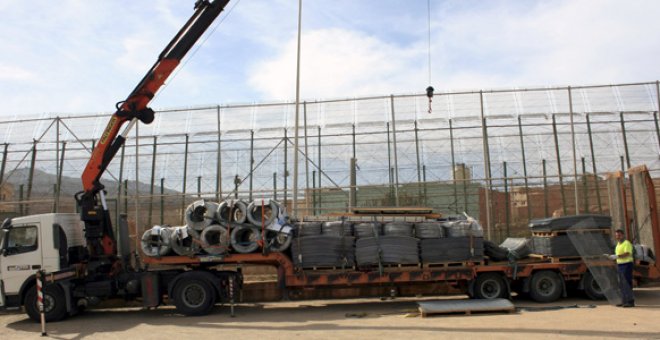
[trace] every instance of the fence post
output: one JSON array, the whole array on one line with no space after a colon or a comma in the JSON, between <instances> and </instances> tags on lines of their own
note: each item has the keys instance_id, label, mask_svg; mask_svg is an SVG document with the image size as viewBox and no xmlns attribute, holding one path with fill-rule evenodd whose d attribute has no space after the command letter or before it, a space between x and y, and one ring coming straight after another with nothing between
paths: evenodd
<instances>
[{"instance_id":1,"label":"fence post","mask_svg":"<svg viewBox=\"0 0 660 340\"><path fill-rule=\"evenodd\" d=\"M29 171L28 184L27 190L26 201L29 203L27 204L25 213L28 214L31 208L30 203L33 183L35 166L36 166L37 142L37 140L34 140L33 145L32 152L31 163Z\"/></svg>"},{"instance_id":2,"label":"fence post","mask_svg":"<svg viewBox=\"0 0 660 340\"><path fill-rule=\"evenodd\" d=\"M4 183L3 182L6 165L7 159L8 145L6 142L4 145L4 149L3 154L2 163L0 167L0 184Z\"/></svg>"},{"instance_id":3,"label":"fence post","mask_svg":"<svg viewBox=\"0 0 660 340\"><path fill-rule=\"evenodd\" d=\"M459 211L458 207L457 184L456 174L455 153L454 144L452 119L449 119L450 146L451 156L451 170L453 182L454 208L455 207L454 211L457 215ZM464 196L464 202L466 199Z\"/></svg>"},{"instance_id":4,"label":"fence post","mask_svg":"<svg viewBox=\"0 0 660 340\"><path fill-rule=\"evenodd\" d=\"M288 186L288 182L287 184L288 176L288 143L287 130L285 127L284 132L284 164L283 183L283 187L284 193L283 191L284 199L283 204L286 210L288 207L287 201L288 197L288 192L287 194Z\"/></svg>"},{"instance_id":5,"label":"fence post","mask_svg":"<svg viewBox=\"0 0 660 340\"><path fill-rule=\"evenodd\" d=\"M521 117L519 114L518 119L518 123L520 140L522 160L523 172L525 187L525 192L527 204L527 218L530 219L532 215L532 210L530 197L529 192L529 185L527 172L526 159L525 147L522 126Z\"/></svg>"},{"instance_id":6,"label":"fence post","mask_svg":"<svg viewBox=\"0 0 660 340\"><path fill-rule=\"evenodd\" d=\"M188 152L189 150L189 136L187 133L185 136L184 160L183 174L182 183L182 188L181 209L182 223L185 222L185 201L186 197L187 177Z\"/></svg>"},{"instance_id":7,"label":"fence post","mask_svg":"<svg viewBox=\"0 0 660 340\"><path fill-rule=\"evenodd\" d=\"M484 168L486 180L485 202L486 206L486 222L487 238L491 240L491 207L490 190L492 189L491 166L490 162L489 147L488 139L487 124L485 116L485 112L483 96L483 91L480 91L480 108L482 128L483 155L484 159Z\"/></svg>"},{"instance_id":8,"label":"fence post","mask_svg":"<svg viewBox=\"0 0 660 340\"><path fill-rule=\"evenodd\" d=\"M160 181L160 196L161 194L160 201L160 224L161 226L164 225L164 184L165 178L161 178Z\"/></svg>"},{"instance_id":9,"label":"fence post","mask_svg":"<svg viewBox=\"0 0 660 340\"><path fill-rule=\"evenodd\" d=\"M221 145L221 124L220 107L218 104L217 108L217 131L218 137L217 141L216 170L216 201L219 202L222 195L222 168Z\"/></svg>"},{"instance_id":10,"label":"fence post","mask_svg":"<svg viewBox=\"0 0 660 340\"><path fill-rule=\"evenodd\" d=\"M623 139L625 155L626 163L628 169L632 168L631 167L631 163L626 131L624 117L624 113L620 111L620 120L621 128ZM637 211L636 206L636 202L635 189L632 181L630 181L630 186L632 206L633 211ZM638 227L637 214L633 214L633 223L635 227L634 234L635 239L639 240L639 232ZM624 170L624 174L628 173Z\"/></svg>"},{"instance_id":11,"label":"fence post","mask_svg":"<svg viewBox=\"0 0 660 340\"><path fill-rule=\"evenodd\" d=\"M249 201L252 202L253 200L253 193L254 161L254 130L250 130L250 166L249 187L249 191L248 195L249 197Z\"/></svg>"},{"instance_id":12,"label":"fence post","mask_svg":"<svg viewBox=\"0 0 660 340\"><path fill-rule=\"evenodd\" d=\"M151 168L150 189L149 208L149 213L147 226L152 226L153 214L153 200L155 180L155 173L157 153L157 136L154 136L153 139L152 161Z\"/></svg>"},{"instance_id":13,"label":"fence post","mask_svg":"<svg viewBox=\"0 0 660 340\"><path fill-rule=\"evenodd\" d=\"M593 173L595 177L596 185L596 192L598 208L599 213L602 214L602 207L600 193L600 179L598 175L595 156L593 140L591 126L589 113L586 116L587 129L589 141L591 156L592 165Z\"/></svg>"},{"instance_id":14,"label":"fence post","mask_svg":"<svg viewBox=\"0 0 660 340\"><path fill-rule=\"evenodd\" d=\"M397 144L397 140L396 121L395 115L394 96L390 94L391 114L392 131L393 139L394 165L394 175L395 183L394 190L395 202L395 206L398 207L400 202L399 201L399 196L398 189L399 185L398 166Z\"/></svg>"},{"instance_id":15,"label":"fence post","mask_svg":"<svg viewBox=\"0 0 660 340\"><path fill-rule=\"evenodd\" d=\"M322 189L321 191L322 185L322 161L321 157L322 153L321 134L321 129L320 124L317 128L318 134L318 174L319 172L318 181L318 187L319 191L318 198L318 204L319 214L321 213L322 209Z\"/></svg>"},{"instance_id":16,"label":"fence post","mask_svg":"<svg viewBox=\"0 0 660 340\"><path fill-rule=\"evenodd\" d=\"M549 210L548 192L547 175L546 161L544 158L542 161L542 174L543 180L544 200L544 212L545 216L543 217L550 217Z\"/></svg>"},{"instance_id":17,"label":"fence post","mask_svg":"<svg viewBox=\"0 0 660 340\"><path fill-rule=\"evenodd\" d=\"M504 189L505 193L505 217L507 237L511 237L510 230L510 197L508 183L507 164L506 160L503 164Z\"/></svg>"},{"instance_id":18,"label":"fence post","mask_svg":"<svg viewBox=\"0 0 660 340\"><path fill-rule=\"evenodd\" d=\"M59 212L60 200L61 186L63 173L63 169L65 156L66 145L66 141L63 141L62 144L61 156L59 160L60 164L59 165L59 169L57 181L56 196L56 207L55 212Z\"/></svg>"},{"instance_id":19,"label":"fence post","mask_svg":"<svg viewBox=\"0 0 660 340\"><path fill-rule=\"evenodd\" d=\"M553 113L552 118L552 122L554 141L556 154L556 158L558 170L558 174L560 186L560 192L562 204L563 214L565 217L567 214L567 210L565 197L563 180L560 154L557 129L555 116Z\"/></svg>"}]
</instances>

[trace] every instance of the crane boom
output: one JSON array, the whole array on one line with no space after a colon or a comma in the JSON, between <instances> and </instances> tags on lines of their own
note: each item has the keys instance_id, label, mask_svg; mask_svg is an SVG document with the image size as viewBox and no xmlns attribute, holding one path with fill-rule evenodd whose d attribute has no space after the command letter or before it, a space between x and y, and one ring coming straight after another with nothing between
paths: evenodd
<instances>
[{"instance_id":1,"label":"crane boom","mask_svg":"<svg viewBox=\"0 0 660 340\"><path fill-rule=\"evenodd\" d=\"M82 174L83 191L76 194L76 199L80 208L81 217L85 224L85 235L91 258L99 258L112 256L116 255L116 243L103 192L104 187L100 182L100 178L118 151L122 147L131 128L138 120L146 124L152 123L154 116L154 111L148 107L149 103L184 57L226 6L229 0L198 0L195 4L195 12L169 43L161 53L155 63L125 100L117 104L117 110L111 117L92 153L90 158ZM130 122L123 133L119 135L119 130L126 122Z\"/></svg>"}]
</instances>

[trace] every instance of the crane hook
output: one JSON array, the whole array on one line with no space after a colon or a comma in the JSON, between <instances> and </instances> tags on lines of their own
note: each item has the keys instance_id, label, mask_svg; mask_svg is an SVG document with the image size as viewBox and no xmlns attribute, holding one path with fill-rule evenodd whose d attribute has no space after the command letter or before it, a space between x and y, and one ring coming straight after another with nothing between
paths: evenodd
<instances>
[{"instance_id":1,"label":"crane hook","mask_svg":"<svg viewBox=\"0 0 660 340\"><path fill-rule=\"evenodd\" d=\"M432 112L432 100L434 93L434 88L431 86L430 86L426 88L426 94L428 98L428 113L431 114Z\"/></svg>"}]
</instances>

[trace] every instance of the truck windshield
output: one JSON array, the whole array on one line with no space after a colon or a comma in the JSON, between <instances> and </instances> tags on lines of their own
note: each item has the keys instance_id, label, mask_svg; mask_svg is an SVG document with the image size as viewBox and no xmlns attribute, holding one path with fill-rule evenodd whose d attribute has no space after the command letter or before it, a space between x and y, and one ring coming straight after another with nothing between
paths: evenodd
<instances>
[{"instance_id":1,"label":"truck windshield","mask_svg":"<svg viewBox=\"0 0 660 340\"><path fill-rule=\"evenodd\" d=\"M29 252L37 249L37 226L22 226L20 227L15 227L8 230L8 233L3 233L7 241L3 243L8 255Z\"/></svg>"}]
</instances>

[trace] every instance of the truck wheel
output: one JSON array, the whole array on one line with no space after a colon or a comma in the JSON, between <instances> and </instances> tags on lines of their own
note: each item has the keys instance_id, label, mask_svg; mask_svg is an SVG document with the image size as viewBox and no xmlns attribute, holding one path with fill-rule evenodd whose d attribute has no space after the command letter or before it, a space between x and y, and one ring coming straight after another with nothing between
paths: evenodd
<instances>
[{"instance_id":1,"label":"truck wheel","mask_svg":"<svg viewBox=\"0 0 660 340\"><path fill-rule=\"evenodd\" d=\"M531 278L530 297L537 302L552 302L557 300L563 292L562 283L560 277L554 272L545 270L535 273Z\"/></svg>"},{"instance_id":2,"label":"truck wheel","mask_svg":"<svg viewBox=\"0 0 660 340\"><path fill-rule=\"evenodd\" d=\"M207 280L193 277L184 277L177 282L173 290L173 298L177 311L186 316L198 316L208 314L216 302L216 292Z\"/></svg>"},{"instance_id":3,"label":"truck wheel","mask_svg":"<svg viewBox=\"0 0 660 340\"><path fill-rule=\"evenodd\" d=\"M591 272L587 272L584 276L583 282L585 295L590 299L595 300L604 300L606 297L603 290L593 276ZM607 279L606 283L609 284L609 279Z\"/></svg>"},{"instance_id":4,"label":"truck wheel","mask_svg":"<svg viewBox=\"0 0 660 340\"><path fill-rule=\"evenodd\" d=\"M63 319L67 316L65 296L61 288L57 285L52 284L43 288L43 297L45 317L45 321L48 322L58 321ZM28 291L25 297L25 306L26 312L31 319L36 322L40 322L40 313L37 302L37 295L36 286L32 286Z\"/></svg>"},{"instance_id":5,"label":"truck wheel","mask_svg":"<svg viewBox=\"0 0 660 340\"><path fill-rule=\"evenodd\" d=\"M486 299L507 298L507 289L506 284L502 276L496 273L483 273L479 274L476 280L474 288L474 296L479 299Z\"/></svg>"}]
</instances>

